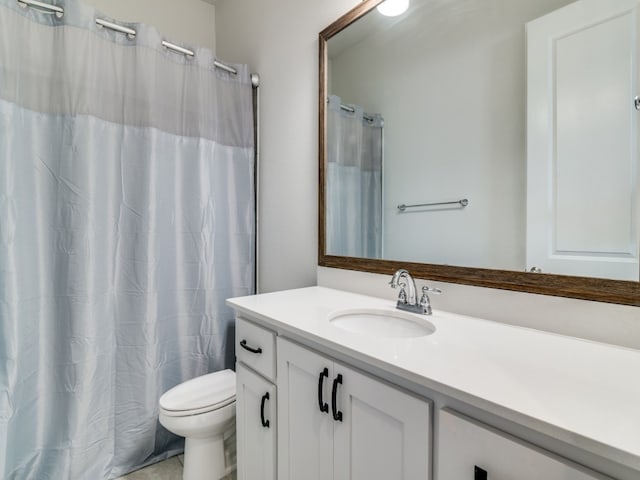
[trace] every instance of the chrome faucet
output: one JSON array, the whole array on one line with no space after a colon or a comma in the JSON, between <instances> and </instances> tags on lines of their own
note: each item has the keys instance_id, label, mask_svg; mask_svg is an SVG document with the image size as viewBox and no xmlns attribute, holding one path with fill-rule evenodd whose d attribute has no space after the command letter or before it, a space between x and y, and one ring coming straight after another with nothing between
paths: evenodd
<instances>
[{"instance_id":1,"label":"chrome faucet","mask_svg":"<svg viewBox=\"0 0 640 480\"><path fill-rule=\"evenodd\" d=\"M422 296L419 302L416 301L416 287L414 279L406 269L399 269L394 274L389 284L393 289L400 287L397 303L397 308L401 310L428 315L432 315L432 308L430 303L429 292L438 294L442 293L440 289L422 286Z\"/></svg>"},{"instance_id":2,"label":"chrome faucet","mask_svg":"<svg viewBox=\"0 0 640 480\"><path fill-rule=\"evenodd\" d=\"M406 309L401 306L416 305L416 290L415 281L407 270L403 269L399 269L394 274L389 284L394 289L399 286L400 288L397 307L401 309ZM408 298L407 293L406 289L408 289Z\"/></svg>"}]
</instances>

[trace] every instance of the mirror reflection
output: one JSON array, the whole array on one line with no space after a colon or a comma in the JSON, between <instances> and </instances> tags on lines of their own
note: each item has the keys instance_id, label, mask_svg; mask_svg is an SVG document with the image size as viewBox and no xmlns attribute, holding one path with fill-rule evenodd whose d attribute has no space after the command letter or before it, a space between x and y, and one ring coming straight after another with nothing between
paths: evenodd
<instances>
[{"instance_id":1,"label":"mirror reflection","mask_svg":"<svg viewBox=\"0 0 640 480\"><path fill-rule=\"evenodd\" d=\"M326 254L333 255L518 271L531 271L638 281L639 277L637 111L633 100L638 91L636 31L638 0L602 1L532 0L412 0L407 12L395 17L385 17L375 9L328 40L326 154Z\"/></svg>"}]
</instances>

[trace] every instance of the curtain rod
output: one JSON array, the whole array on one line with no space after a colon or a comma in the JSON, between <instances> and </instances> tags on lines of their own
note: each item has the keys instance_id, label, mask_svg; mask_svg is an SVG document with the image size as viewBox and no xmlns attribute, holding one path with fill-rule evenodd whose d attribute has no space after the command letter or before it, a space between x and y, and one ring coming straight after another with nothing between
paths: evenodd
<instances>
[{"instance_id":1,"label":"curtain rod","mask_svg":"<svg viewBox=\"0 0 640 480\"><path fill-rule=\"evenodd\" d=\"M102 19L96 18L96 24L101 27L105 27L127 35L129 39L134 39L137 33L136 30L113 23ZM196 52L169 42L165 40L161 40L161 45L166 48L173 51L184 55L188 57L194 57ZM237 71L236 69L217 60L214 60L214 66L237 76Z\"/></svg>"},{"instance_id":2,"label":"curtain rod","mask_svg":"<svg viewBox=\"0 0 640 480\"><path fill-rule=\"evenodd\" d=\"M234 68L216 60L214 60L214 66L221 69L233 74L237 74L237 70Z\"/></svg>"},{"instance_id":3,"label":"curtain rod","mask_svg":"<svg viewBox=\"0 0 640 480\"><path fill-rule=\"evenodd\" d=\"M96 19L96 24L102 27L105 27L127 35L129 39L134 39L137 33L136 30L97 18ZM166 48L173 51L184 55L188 57L195 57L195 52L191 50L169 42L165 40L161 40L161 45ZM217 60L214 60L214 66L237 76L237 71L236 69Z\"/></svg>"},{"instance_id":4,"label":"curtain rod","mask_svg":"<svg viewBox=\"0 0 640 480\"><path fill-rule=\"evenodd\" d=\"M160 43L166 48L172 50L178 53L184 54L186 56L192 57L196 54L193 51L179 46L164 40Z\"/></svg>"},{"instance_id":5,"label":"curtain rod","mask_svg":"<svg viewBox=\"0 0 640 480\"><path fill-rule=\"evenodd\" d=\"M47 14L54 15L58 18L62 18L64 14L64 9L58 6L45 3L34 0L17 0L19 5L24 8L31 7L40 12Z\"/></svg>"},{"instance_id":6,"label":"curtain rod","mask_svg":"<svg viewBox=\"0 0 640 480\"><path fill-rule=\"evenodd\" d=\"M355 109L352 107L347 105L341 104L340 105L341 109L350 113L355 113ZM366 114L363 114L363 118L369 122L373 123L374 119L374 118Z\"/></svg>"},{"instance_id":7,"label":"curtain rod","mask_svg":"<svg viewBox=\"0 0 640 480\"><path fill-rule=\"evenodd\" d=\"M58 18L62 18L64 14L64 8L35 0L16 0L21 7L26 8L30 7L45 14L54 14ZM128 39L134 39L137 34L136 30L129 27L122 26L104 19L96 18L95 23L101 28L107 28L127 35ZM180 46L164 40L161 43L163 47L186 56L191 57L195 57L195 52L186 48ZM237 76L237 69L230 66L217 60L214 60L214 66Z\"/></svg>"}]
</instances>

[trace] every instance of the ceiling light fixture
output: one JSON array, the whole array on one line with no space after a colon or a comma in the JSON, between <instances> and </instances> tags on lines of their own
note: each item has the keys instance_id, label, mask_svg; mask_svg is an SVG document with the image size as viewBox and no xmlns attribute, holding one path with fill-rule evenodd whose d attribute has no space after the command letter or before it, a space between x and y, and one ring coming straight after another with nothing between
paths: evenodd
<instances>
[{"instance_id":1,"label":"ceiling light fixture","mask_svg":"<svg viewBox=\"0 0 640 480\"><path fill-rule=\"evenodd\" d=\"M377 6L377 10L383 15L388 16L397 16L402 14L408 9L409 5L409 0L387 0Z\"/></svg>"}]
</instances>

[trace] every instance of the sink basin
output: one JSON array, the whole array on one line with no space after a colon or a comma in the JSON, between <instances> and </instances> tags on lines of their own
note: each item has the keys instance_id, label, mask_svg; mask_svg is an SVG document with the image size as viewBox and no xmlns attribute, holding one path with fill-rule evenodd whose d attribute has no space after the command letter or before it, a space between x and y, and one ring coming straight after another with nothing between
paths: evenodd
<instances>
[{"instance_id":1,"label":"sink basin","mask_svg":"<svg viewBox=\"0 0 640 480\"><path fill-rule=\"evenodd\" d=\"M330 315L329 320L334 326L348 331L377 337L396 338L411 338L427 336L435 332L435 326L427 320L418 315L414 315L400 311L377 309L360 309L341 311Z\"/></svg>"}]
</instances>

